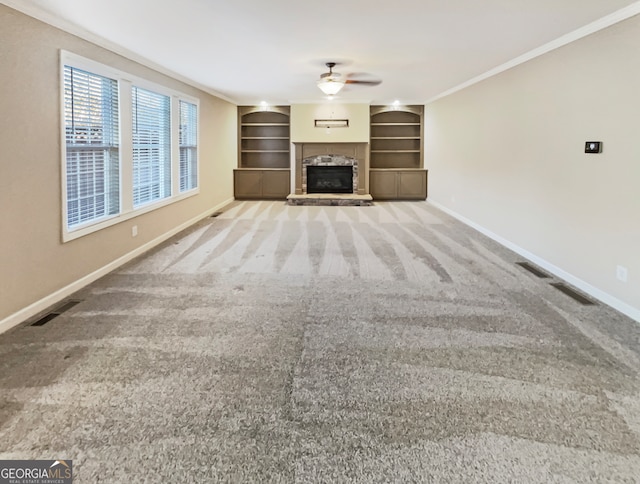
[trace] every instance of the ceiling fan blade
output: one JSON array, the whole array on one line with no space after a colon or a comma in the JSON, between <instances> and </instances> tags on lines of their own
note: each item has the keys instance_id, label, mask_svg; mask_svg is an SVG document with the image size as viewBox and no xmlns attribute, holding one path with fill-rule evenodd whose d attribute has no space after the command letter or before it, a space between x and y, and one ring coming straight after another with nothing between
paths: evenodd
<instances>
[{"instance_id":1,"label":"ceiling fan blade","mask_svg":"<svg viewBox=\"0 0 640 484\"><path fill-rule=\"evenodd\" d=\"M364 80L348 79L344 82L347 84L356 84L373 86L381 84L383 82L380 80Z\"/></svg>"}]
</instances>

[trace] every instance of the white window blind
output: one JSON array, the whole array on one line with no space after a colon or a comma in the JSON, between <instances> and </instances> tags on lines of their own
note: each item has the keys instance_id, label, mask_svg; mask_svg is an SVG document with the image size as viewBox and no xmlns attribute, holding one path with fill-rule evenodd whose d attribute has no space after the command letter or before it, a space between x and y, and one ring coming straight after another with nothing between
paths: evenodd
<instances>
[{"instance_id":1,"label":"white window blind","mask_svg":"<svg viewBox=\"0 0 640 484\"><path fill-rule=\"evenodd\" d=\"M94 221L120 213L120 191L118 111L118 84L115 80L64 65L64 107L66 158L66 210L67 228L72 228L87 222Z\"/></svg>"},{"instance_id":2,"label":"white window blind","mask_svg":"<svg viewBox=\"0 0 640 484\"><path fill-rule=\"evenodd\" d=\"M134 86L132 90L133 128L133 202L134 208L153 201L163 199L171 196L171 155L170 114L170 97Z\"/></svg>"},{"instance_id":3,"label":"white window blind","mask_svg":"<svg viewBox=\"0 0 640 484\"><path fill-rule=\"evenodd\" d=\"M179 140L180 166L179 164L180 182L179 186L181 192L187 191L196 188L198 184L197 162L198 126L197 105L181 100L179 104L180 108L180 121Z\"/></svg>"},{"instance_id":4,"label":"white window blind","mask_svg":"<svg viewBox=\"0 0 640 484\"><path fill-rule=\"evenodd\" d=\"M62 241L67 242L114 225L186 198L198 195L198 163L199 99L82 56L62 50L60 57L61 78L62 146L61 168L62 172Z\"/></svg>"}]
</instances>

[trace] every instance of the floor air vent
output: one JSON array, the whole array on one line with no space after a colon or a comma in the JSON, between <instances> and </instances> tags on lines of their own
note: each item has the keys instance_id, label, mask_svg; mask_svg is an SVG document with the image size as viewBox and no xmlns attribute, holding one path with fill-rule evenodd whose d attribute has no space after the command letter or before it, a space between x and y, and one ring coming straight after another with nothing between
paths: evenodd
<instances>
[{"instance_id":1,"label":"floor air vent","mask_svg":"<svg viewBox=\"0 0 640 484\"><path fill-rule=\"evenodd\" d=\"M551 285L568 296L572 298L578 302L583 305L595 305L595 303L581 294L577 292L565 284L561 282L557 283L551 283Z\"/></svg>"},{"instance_id":2,"label":"floor air vent","mask_svg":"<svg viewBox=\"0 0 640 484\"><path fill-rule=\"evenodd\" d=\"M49 313L39 319L35 322L30 325L32 326L42 326L51 320L58 316L58 314L53 313Z\"/></svg>"},{"instance_id":3,"label":"floor air vent","mask_svg":"<svg viewBox=\"0 0 640 484\"><path fill-rule=\"evenodd\" d=\"M29 325L31 326L42 326L61 314L65 312L76 305L82 301L79 300L68 300L63 303L59 306L43 316L36 321Z\"/></svg>"},{"instance_id":4,"label":"floor air vent","mask_svg":"<svg viewBox=\"0 0 640 484\"><path fill-rule=\"evenodd\" d=\"M551 277L540 269L527 262L516 262L516 264L520 266L526 270L540 278L548 278Z\"/></svg>"}]
</instances>

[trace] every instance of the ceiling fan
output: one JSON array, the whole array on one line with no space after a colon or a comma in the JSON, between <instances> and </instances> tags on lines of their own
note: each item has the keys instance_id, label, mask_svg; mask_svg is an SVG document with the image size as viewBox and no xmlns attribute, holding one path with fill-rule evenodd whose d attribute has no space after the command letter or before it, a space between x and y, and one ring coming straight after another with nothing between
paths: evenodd
<instances>
[{"instance_id":1,"label":"ceiling fan","mask_svg":"<svg viewBox=\"0 0 640 484\"><path fill-rule=\"evenodd\" d=\"M317 82L318 87L327 95L332 96L336 94L347 84L369 85L370 86L379 85L382 81L378 79L370 80L352 78L358 74L348 74L344 80L340 73L333 72L333 68L336 66L336 62L327 62L325 65L329 68L329 72L321 74L320 78Z\"/></svg>"}]
</instances>

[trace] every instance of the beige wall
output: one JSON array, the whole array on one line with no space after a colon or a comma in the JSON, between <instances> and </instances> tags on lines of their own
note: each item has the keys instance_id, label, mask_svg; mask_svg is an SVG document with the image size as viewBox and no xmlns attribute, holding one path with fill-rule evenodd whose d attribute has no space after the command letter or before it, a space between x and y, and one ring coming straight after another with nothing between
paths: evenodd
<instances>
[{"instance_id":1,"label":"beige wall","mask_svg":"<svg viewBox=\"0 0 640 484\"><path fill-rule=\"evenodd\" d=\"M635 17L561 48L427 106L425 120L425 165L429 170L429 198L580 280L593 288L596 294L611 296L636 317L640 312L640 44L640 17ZM600 154L583 154L586 140L604 141L604 151ZM628 268L628 283L616 280L616 265Z\"/></svg>"},{"instance_id":2,"label":"beige wall","mask_svg":"<svg viewBox=\"0 0 640 484\"><path fill-rule=\"evenodd\" d=\"M324 104L295 104L291 106L291 130L290 137L292 142L369 142L369 104L340 104L331 102ZM332 128L328 130L321 128L315 128L314 119L349 119L349 126L345 128Z\"/></svg>"},{"instance_id":3,"label":"beige wall","mask_svg":"<svg viewBox=\"0 0 640 484\"><path fill-rule=\"evenodd\" d=\"M232 198L232 170L236 163L236 110L235 106L20 13L0 4L0 232L0 324L10 316L60 289L105 266ZM59 49L63 49L183 92L200 99L200 194L67 243L61 243L61 178ZM132 225L138 225L139 235L133 239L131 232Z\"/></svg>"}]
</instances>

